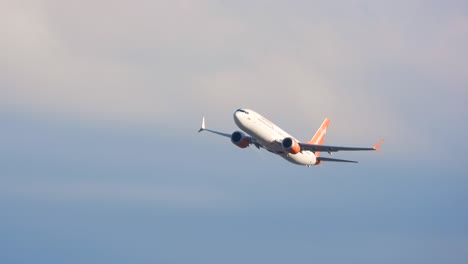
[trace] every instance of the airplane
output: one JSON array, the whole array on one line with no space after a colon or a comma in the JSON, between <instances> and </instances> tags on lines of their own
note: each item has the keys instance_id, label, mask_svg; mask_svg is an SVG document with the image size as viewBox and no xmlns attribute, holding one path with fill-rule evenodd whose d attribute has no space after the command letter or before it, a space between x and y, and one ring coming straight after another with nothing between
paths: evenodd
<instances>
[{"instance_id":1,"label":"airplane","mask_svg":"<svg viewBox=\"0 0 468 264\"><path fill-rule=\"evenodd\" d=\"M270 152L278 155L292 163L309 167L320 164L325 161L336 162L340 162L357 163L357 161L332 158L320 156L320 152L325 152L329 153L341 151L377 151L385 139L380 140L377 144L372 147L348 147L325 145L323 143L330 121L327 117L309 142L301 142L258 113L250 109L240 108L234 112L233 117L236 124L242 131L236 131L230 134L217 131L206 128L204 115L202 119L201 127L198 132L207 131L222 136L230 138L232 143L241 148L245 148L253 144L257 149L263 148Z\"/></svg>"}]
</instances>

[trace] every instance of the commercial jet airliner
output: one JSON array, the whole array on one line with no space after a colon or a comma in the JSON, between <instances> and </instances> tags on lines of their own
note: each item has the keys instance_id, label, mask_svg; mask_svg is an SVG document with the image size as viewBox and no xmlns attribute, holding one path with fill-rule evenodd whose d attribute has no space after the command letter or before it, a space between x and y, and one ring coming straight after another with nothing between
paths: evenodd
<instances>
[{"instance_id":1,"label":"commercial jet airliner","mask_svg":"<svg viewBox=\"0 0 468 264\"><path fill-rule=\"evenodd\" d=\"M347 147L326 145L322 145L325 137L330 120L327 117L310 141L302 143L258 113L248 109L239 109L234 112L233 118L236 124L243 132L237 130L231 134L216 131L205 128L205 119L203 116L201 127L198 132L206 131L230 138L232 143L241 148L245 148L251 145L261 148L278 155L290 162L301 165L309 166L317 165L325 161L358 163L357 161L338 159L319 156L320 151L329 153L341 151L370 151L377 150L383 142L383 139L372 147Z\"/></svg>"}]
</instances>

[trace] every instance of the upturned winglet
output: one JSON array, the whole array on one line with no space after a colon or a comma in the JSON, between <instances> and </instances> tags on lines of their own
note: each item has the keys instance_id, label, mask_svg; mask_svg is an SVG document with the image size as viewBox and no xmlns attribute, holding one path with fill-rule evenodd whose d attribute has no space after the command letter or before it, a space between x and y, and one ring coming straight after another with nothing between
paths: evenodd
<instances>
[{"instance_id":1,"label":"upturned winglet","mask_svg":"<svg viewBox=\"0 0 468 264\"><path fill-rule=\"evenodd\" d=\"M384 141L383 137L373 148L374 150L378 150Z\"/></svg>"},{"instance_id":2,"label":"upturned winglet","mask_svg":"<svg viewBox=\"0 0 468 264\"><path fill-rule=\"evenodd\" d=\"M202 122L201 127L198 132L202 132L201 131L205 130L205 120L203 115L202 120Z\"/></svg>"}]
</instances>

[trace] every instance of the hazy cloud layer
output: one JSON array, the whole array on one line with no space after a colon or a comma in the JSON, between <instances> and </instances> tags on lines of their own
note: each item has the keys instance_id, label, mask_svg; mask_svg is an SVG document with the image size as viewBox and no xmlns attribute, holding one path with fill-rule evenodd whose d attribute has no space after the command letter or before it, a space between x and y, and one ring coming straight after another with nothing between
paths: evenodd
<instances>
[{"instance_id":1,"label":"hazy cloud layer","mask_svg":"<svg viewBox=\"0 0 468 264\"><path fill-rule=\"evenodd\" d=\"M0 0L0 211L4 213L0 222L0 263L330 263L466 263L468 239L466 151L468 79L468 1L124 1ZM203 113L210 128L233 132L232 111L239 107L251 107L301 139L308 139L326 115L332 119L326 143L367 146L385 137L382 153L337 153L335 157L360 160L360 164L326 164L312 168L296 166L263 150L239 149L224 138L196 132Z\"/></svg>"},{"instance_id":2,"label":"hazy cloud layer","mask_svg":"<svg viewBox=\"0 0 468 264\"><path fill-rule=\"evenodd\" d=\"M461 0L445 3L425 1L345 1L341 3L290 1L237 1L232 3L220 1L76 1L8 1L2 3L0 31L1 102L3 110L58 114L71 118L75 117L126 122L165 124L186 129L197 126L200 115L205 114L221 128L231 124L231 111L240 106L247 106L260 111L301 138L307 139L325 116L332 117L336 138L341 142L368 143L370 134L374 137L385 136L391 142L411 142L420 150L431 151L428 142L443 134L435 124L453 122L467 118L464 102L467 95L468 78L465 73L468 59L465 50L468 45L468 20L466 4ZM465 124L460 131L467 131Z\"/></svg>"}]
</instances>

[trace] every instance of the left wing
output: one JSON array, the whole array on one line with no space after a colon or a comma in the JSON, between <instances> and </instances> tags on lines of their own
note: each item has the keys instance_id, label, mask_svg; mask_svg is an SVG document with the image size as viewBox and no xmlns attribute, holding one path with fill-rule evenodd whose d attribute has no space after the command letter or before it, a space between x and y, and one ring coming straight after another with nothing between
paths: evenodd
<instances>
[{"instance_id":1,"label":"left wing","mask_svg":"<svg viewBox=\"0 0 468 264\"><path fill-rule=\"evenodd\" d=\"M205 119L203 115L202 120L202 122L201 127L198 132L201 132L206 130L207 131L212 133L217 134L222 136L231 138L231 134L220 132L208 129L206 129L205 123Z\"/></svg>"},{"instance_id":2,"label":"left wing","mask_svg":"<svg viewBox=\"0 0 468 264\"><path fill-rule=\"evenodd\" d=\"M232 134L221 132L209 129L207 129L205 123L205 119L203 115L202 119L202 123L200 129L199 128L198 132L206 131L222 136L230 138L232 142ZM244 135L247 140L248 140L248 144L252 144L259 149L264 147L252 137L247 135ZM233 142L234 143L236 144L237 143ZM236 133L235 131L234 133ZM239 133L238 131L237 133Z\"/></svg>"},{"instance_id":3,"label":"left wing","mask_svg":"<svg viewBox=\"0 0 468 264\"><path fill-rule=\"evenodd\" d=\"M369 151L378 150L378 149L382 143L383 143L384 139L380 140L375 146L371 147L352 147L332 146L322 145L303 143L298 143L301 148L301 150L306 150L316 152L314 151L325 152L329 152L327 153L342 151Z\"/></svg>"}]
</instances>

